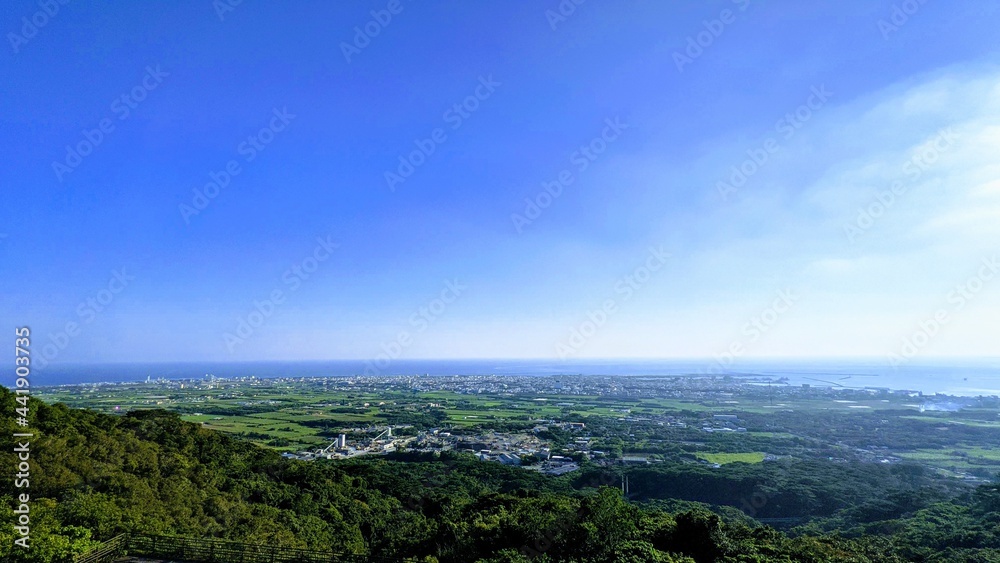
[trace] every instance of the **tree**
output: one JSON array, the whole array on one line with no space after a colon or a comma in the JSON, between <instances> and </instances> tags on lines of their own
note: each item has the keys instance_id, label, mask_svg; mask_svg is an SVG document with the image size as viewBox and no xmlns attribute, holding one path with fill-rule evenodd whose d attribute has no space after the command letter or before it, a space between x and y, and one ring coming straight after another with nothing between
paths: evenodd
<instances>
[{"instance_id":1,"label":"tree","mask_svg":"<svg viewBox=\"0 0 1000 563\"><path fill-rule=\"evenodd\" d=\"M600 487L595 494L585 499L581 505L582 529L584 553L607 558L625 541L633 539L637 534L637 518L639 514L636 507L626 502L620 490L612 487Z\"/></svg>"}]
</instances>

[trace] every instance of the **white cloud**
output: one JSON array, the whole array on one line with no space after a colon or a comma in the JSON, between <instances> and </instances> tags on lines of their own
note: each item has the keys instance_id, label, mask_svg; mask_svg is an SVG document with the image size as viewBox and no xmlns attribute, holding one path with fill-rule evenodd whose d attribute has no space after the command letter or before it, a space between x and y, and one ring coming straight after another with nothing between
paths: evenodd
<instances>
[{"instance_id":1,"label":"white cloud","mask_svg":"<svg viewBox=\"0 0 1000 563\"><path fill-rule=\"evenodd\" d=\"M948 292L974 270L982 257L992 255L1000 241L1000 164L1000 72L990 69L975 73L943 72L920 83L898 86L818 112L795 137L783 144L778 157L751 178L732 201L708 207L707 229L722 228L730 235L699 251L685 270L705 278L719 301L765 302L772 291L783 286L797 287L824 303L802 305L791 330L776 330L760 341L759 354L885 355L887 346L913 331L914 323L947 305ZM984 342L982 319L1000 317L992 292L1000 293L1000 279L996 288L986 287L981 298L955 316L945 335L924 351L928 354L995 354L995 346ZM702 179L707 190L732 166L731 155L740 152L724 143L709 156L718 162L713 175ZM871 209L878 214L853 243L845 233L844 225L857 225L860 209ZM710 322L722 332L741 323L740 315L717 312ZM897 181L902 187L902 193L885 198ZM703 296L697 306L707 311L712 309Z\"/></svg>"}]
</instances>

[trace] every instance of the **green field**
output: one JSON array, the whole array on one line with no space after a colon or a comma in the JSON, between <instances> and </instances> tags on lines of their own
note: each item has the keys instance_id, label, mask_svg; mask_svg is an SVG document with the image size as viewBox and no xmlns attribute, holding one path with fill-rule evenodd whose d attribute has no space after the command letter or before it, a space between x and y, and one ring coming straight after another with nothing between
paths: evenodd
<instances>
[{"instance_id":1,"label":"green field","mask_svg":"<svg viewBox=\"0 0 1000 563\"><path fill-rule=\"evenodd\" d=\"M764 459L766 454L762 452L736 453L714 453L698 452L695 456L708 462L723 465L730 463L752 463L750 464L761 463Z\"/></svg>"},{"instance_id":2,"label":"green field","mask_svg":"<svg viewBox=\"0 0 1000 563\"><path fill-rule=\"evenodd\" d=\"M992 471L1000 471L1000 448L987 448L964 445L955 445L955 446L942 449L920 449L898 454L902 458L906 460L920 462L946 472L960 471L964 472L976 469Z\"/></svg>"}]
</instances>

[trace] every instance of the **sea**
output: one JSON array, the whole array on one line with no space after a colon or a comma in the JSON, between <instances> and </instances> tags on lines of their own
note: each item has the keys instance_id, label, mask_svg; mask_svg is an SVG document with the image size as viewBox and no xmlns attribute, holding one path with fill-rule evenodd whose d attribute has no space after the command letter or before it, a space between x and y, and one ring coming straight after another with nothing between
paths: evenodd
<instances>
[{"instance_id":1,"label":"sea","mask_svg":"<svg viewBox=\"0 0 1000 563\"><path fill-rule=\"evenodd\" d=\"M32 373L33 386L51 386L98 383L115 383L163 379L197 379L210 375L221 378L255 377L259 378L342 377L369 375L445 376L464 375L559 376L694 376L727 375L752 381L784 385L858 389L865 388L918 391L924 394L942 394L958 396L1000 396L1000 358L913 363L891 366L884 359L834 360L742 360L729 366L713 360L470 360L395 360L383 366L364 360L224 363L214 362L76 364L51 364Z\"/></svg>"}]
</instances>

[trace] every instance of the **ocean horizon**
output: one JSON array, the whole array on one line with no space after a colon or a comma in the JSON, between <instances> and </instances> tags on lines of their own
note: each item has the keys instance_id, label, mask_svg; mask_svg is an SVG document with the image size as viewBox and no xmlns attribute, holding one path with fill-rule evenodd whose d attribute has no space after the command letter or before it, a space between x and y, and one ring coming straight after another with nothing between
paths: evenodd
<instances>
[{"instance_id":1,"label":"ocean horizon","mask_svg":"<svg viewBox=\"0 0 1000 563\"><path fill-rule=\"evenodd\" d=\"M250 377L267 378L290 377L341 377L369 375L406 376L504 375L517 376L692 376L727 375L796 386L806 384L818 387L843 388L884 388L961 396L1000 395L1000 359L939 360L905 364L895 367L871 359L843 360L744 360L726 366L715 360L559 360L456 359L452 360L396 360L383 367L369 360L225 362L100 363L88 364L54 364L35 372L34 386L55 386L79 384L136 382L151 379L196 379L210 375L220 378Z\"/></svg>"}]
</instances>

